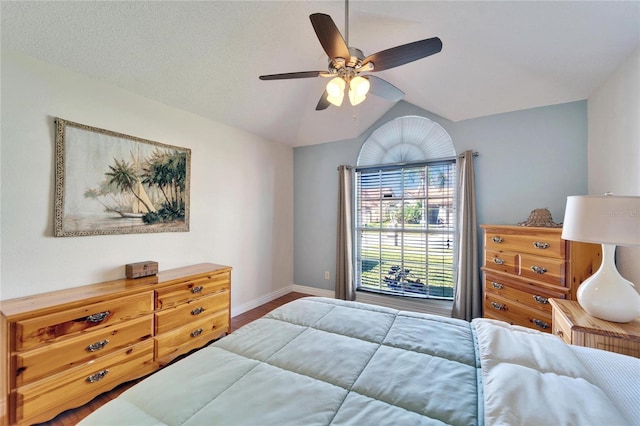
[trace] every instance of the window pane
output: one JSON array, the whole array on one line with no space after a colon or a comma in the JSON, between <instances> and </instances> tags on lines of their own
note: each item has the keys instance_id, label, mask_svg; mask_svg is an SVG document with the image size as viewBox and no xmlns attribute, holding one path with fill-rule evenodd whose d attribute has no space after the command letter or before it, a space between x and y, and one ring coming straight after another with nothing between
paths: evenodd
<instances>
[{"instance_id":1,"label":"window pane","mask_svg":"<svg viewBox=\"0 0 640 426\"><path fill-rule=\"evenodd\" d=\"M422 165L361 171L357 173L356 198L356 244L357 264L356 279L359 288L394 294L420 297L453 298L453 267L455 216L455 163L451 161Z\"/></svg>"}]
</instances>

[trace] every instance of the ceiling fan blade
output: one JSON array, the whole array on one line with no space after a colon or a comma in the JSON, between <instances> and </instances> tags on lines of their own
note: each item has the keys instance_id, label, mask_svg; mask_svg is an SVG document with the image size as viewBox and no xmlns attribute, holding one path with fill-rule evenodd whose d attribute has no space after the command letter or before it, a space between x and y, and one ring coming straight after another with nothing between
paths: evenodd
<instances>
[{"instance_id":1,"label":"ceiling fan blade","mask_svg":"<svg viewBox=\"0 0 640 426\"><path fill-rule=\"evenodd\" d=\"M325 90L318 103L316 107L316 111L318 111L326 109L330 106L330 102L328 100L328 94L326 90Z\"/></svg>"},{"instance_id":2,"label":"ceiling fan blade","mask_svg":"<svg viewBox=\"0 0 640 426\"><path fill-rule=\"evenodd\" d=\"M274 80L291 79L304 78L317 77L321 75L326 73L326 71L306 71L302 72L298 72L275 74L267 75L263 75L259 76L259 80Z\"/></svg>"},{"instance_id":3,"label":"ceiling fan blade","mask_svg":"<svg viewBox=\"0 0 640 426\"><path fill-rule=\"evenodd\" d=\"M368 75L363 77L368 79L370 83L369 93L374 95L391 101L396 102L400 100L404 97L405 93L401 90L387 81L372 75Z\"/></svg>"},{"instance_id":4,"label":"ceiling fan blade","mask_svg":"<svg viewBox=\"0 0 640 426\"><path fill-rule=\"evenodd\" d=\"M398 46L382 51L373 54L365 58L362 62L362 67L369 63L373 63L374 67L373 71L379 71L395 67L424 58L439 52L442 50L442 41L437 37L435 37Z\"/></svg>"},{"instance_id":5,"label":"ceiling fan blade","mask_svg":"<svg viewBox=\"0 0 640 426\"><path fill-rule=\"evenodd\" d=\"M323 48L330 59L340 58L344 58L346 63L350 61L350 55L348 47L343 37L330 16L326 14L318 13L310 14L310 19L316 34Z\"/></svg>"}]
</instances>

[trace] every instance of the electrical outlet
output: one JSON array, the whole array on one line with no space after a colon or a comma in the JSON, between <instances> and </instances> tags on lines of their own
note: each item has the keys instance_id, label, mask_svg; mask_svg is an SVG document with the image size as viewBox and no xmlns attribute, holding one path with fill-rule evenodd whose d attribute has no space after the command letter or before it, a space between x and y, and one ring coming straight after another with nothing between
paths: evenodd
<instances>
[{"instance_id":1,"label":"electrical outlet","mask_svg":"<svg viewBox=\"0 0 640 426\"><path fill-rule=\"evenodd\" d=\"M325 280L329 280L330 278L330 273L329 271L325 271L324 274L324 276Z\"/></svg>"}]
</instances>

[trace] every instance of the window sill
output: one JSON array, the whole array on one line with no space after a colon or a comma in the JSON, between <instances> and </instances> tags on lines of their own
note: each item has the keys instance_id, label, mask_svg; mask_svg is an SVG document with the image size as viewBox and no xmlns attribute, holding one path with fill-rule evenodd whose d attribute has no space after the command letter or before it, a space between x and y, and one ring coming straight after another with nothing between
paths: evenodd
<instances>
[{"instance_id":1,"label":"window sill","mask_svg":"<svg viewBox=\"0 0 640 426\"><path fill-rule=\"evenodd\" d=\"M446 300L422 298L418 298L390 295L360 289L356 291L356 301L363 303L373 304L399 310L412 311L450 317L453 304L452 300Z\"/></svg>"}]
</instances>

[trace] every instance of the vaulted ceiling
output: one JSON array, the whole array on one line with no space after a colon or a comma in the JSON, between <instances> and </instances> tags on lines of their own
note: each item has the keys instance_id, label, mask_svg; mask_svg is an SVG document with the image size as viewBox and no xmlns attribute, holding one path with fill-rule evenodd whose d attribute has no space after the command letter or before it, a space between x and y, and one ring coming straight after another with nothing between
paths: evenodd
<instances>
[{"instance_id":1,"label":"vaulted ceiling","mask_svg":"<svg viewBox=\"0 0 640 426\"><path fill-rule=\"evenodd\" d=\"M300 146L354 138L363 132L393 106L392 102L369 95L363 103L353 108L346 100L340 108L314 111L327 80L323 77L276 81L259 81L258 75L327 69L327 58L308 19L311 12L329 13L342 33L345 29L345 3L341 1L201 1L47 2L1 1L1 48L25 54L157 101L257 134L267 139L293 146ZM508 1L353 1L349 2L349 45L361 49L367 55L401 44L436 36L444 42L442 52L409 64L375 73L405 92L405 101L453 121L534 107L587 99L640 44L640 1Z\"/></svg>"}]
</instances>

